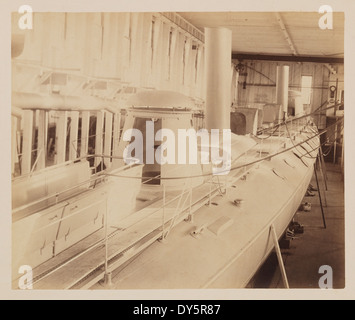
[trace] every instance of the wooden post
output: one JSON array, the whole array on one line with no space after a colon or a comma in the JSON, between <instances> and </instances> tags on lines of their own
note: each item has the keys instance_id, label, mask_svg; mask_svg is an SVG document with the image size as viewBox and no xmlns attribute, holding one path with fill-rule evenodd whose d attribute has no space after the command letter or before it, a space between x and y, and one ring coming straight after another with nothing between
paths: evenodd
<instances>
[{"instance_id":1,"label":"wooden post","mask_svg":"<svg viewBox=\"0 0 355 320\"><path fill-rule=\"evenodd\" d=\"M160 49L163 24L162 20L157 17L156 17L154 21L155 21L153 28L154 33L153 36L153 46L152 67L153 83L153 87L156 87L160 85L159 83L160 77L162 56L161 55L161 50L158 49Z\"/></svg>"},{"instance_id":2,"label":"wooden post","mask_svg":"<svg viewBox=\"0 0 355 320\"><path fill-rule=\"evenodd\" d=\"M170 80L174 77L174 73L175 59L174 61L175 56L176 46L178 34L178 31L174 28L171 29L172 34L171 36L170 51L169 64L168 68L169 68L168 74L168 78L171 83L172 83L172 80Z\"/></svg>"},{"instance_id":3,"label":"wooden post","mask_svg":"<svg viewBox=\"0 0 355 320\"><path fill-rule=\"evenodd\" d=\"M163 207L162 224L162 234L161 241L163 241L164 243L165 237L165 214L166 198L166 188L164 183L163 185Z\"/></svg>"},{"instance_id":4,"label":"wooden post","mask_svg":"<svg viewBox=\"0 0 355 320\"><path fill-rule=\"evenodd\" d=\"M324 195L324 204L327 208L326 192L327 188L327 184L326 182L324 173L320 157L318 154L316 161L318 162L319 166L319 168L322 180L323 180L323 184L324 188L323 187Z\"/></svg>"},{"instance_id":5,"label":"wooden post","mask_svg":"<svg viewBox=\"0 0 355 320\"><path fill-rule=\"evenodd\" d=\"M337 160L336 158L337 146L338 130L338 126L339 125L335 124L335 134L333 148L334 146L333 162L333 164L336 164ZM336 120L338 119L336 116ZM336 113L336 110L335 111Z\"/></svg>"},{"instance_id":6,"label":"wooden post","mask_svg":"<svg viewBox=\"0 0 355 320\"><path fill-rule=\"evenodd\" d=\"M289 286L287 277L283 261L280 248L279 246L278 239L275 228L273 224L272 223L270 228L273 239L274 245L278 260L282 276L283 281L285 288L289 289Z\"/></svg>"},{"instance_id":7,"label":"wooden post","mask_svg":"<svg viewBox=\"0 0 355 320\"><path fill-rule=\"evenodd\" d=\"M191 73L190 75L191 69L189 63L190 56L192 43L191 38L186 38L186 40L184 48L185 55L184 60L185 58L185 65L182 67L184 68L183 73L183 85L187 87L188 86L190 85L189 78L190 80Z\"/></svg>"},{"instance_id":8,"label":"wooden post","mask_svg":"<svg viewBox=\"0 0 355 320\"><path fill-rule=\"evenodd\" d=\"M193 190L191 185L190 184L189 200L189 220L192 224L193 221L192 208L192 197L193 193L192 195Z\"/></svg>"},{"instance_id":9,"label":"wooden post","mask_svg":"<svg viewBox=\"0 0 355 320\"><path fill-rule=\"evenodd\" d=\"M318 178L316 166L316 164L314 164L314 170L317 186L318 193L319 197L320 204L322 216L324 229L326 229L326 224L324 212L322 199L320 189Z\"/></svg>"},{"instance_id":10,"label":"wooden post","mask_svg":"<svg viewBox=\"0 0 355 320\"><path fill-rule=\"evenodd\" d=\"M89 134L90 116L90 112L88 111L85 111L83 112L82 113L81 135L81 139L80 156L83 157L87 155L88 151L88 140Z\"/></svg>"},{"instance_id":11,"label":"wooden post","mask_svg":"<svg viewBox=\"0 0 355 320\"><path fill-rule=\"evenodd\" d=\"M17 124L19 120L17 117L12 115L11 118L11 173L14 174L15 172L15 165L18 161L17 146Z\"/></svg>"},{"instance_id":12,"label":"wooden post","mask_svg":"<svg viewBox=\"0 0 355 320\"><path fill-rule=\"evenodd\" d=\"M22 157L22 161L21 166L22 170L21 174L26 174L30 173L31 169L32 153L33 128L33 111L31 110L25 110L24 113L24 121L23 136Z\"/></svg>"},{"instance_id":13,"label":"wooden post","mask_svg":"<svg viewBox=\"0 0 355 320\"><path fill-rule=\"evenodd\" d=\"M104 117L104 113L100 111L99 111L95 114L97 115L96 124L96 128L95 147L95 154L99 155L102 154L103 150L103 127ZM101 160L101 157L95 157L95 167L96 167L100 164Z\"/></svg>"},{"instance_id":14,"label":"wooden post","mask_svg":"<svg viewBox=\"0 0 355 320\"><path fill-rule=\"evenodd\" d=\"M326 191L327 189L328 191L327 182L328 179L326 169L325 162L323 154L322 147L320 147L319 151L320 159L322 167L323 174L325 178L324 182L325 182Z\"/></svg>"},{"instance_id":15,"label":"wooden post","mask_svg":"<svg viewBox=\"0 0 355 320\"><path fill-rule=\"evenodd\" d=\"M104 157L104 162L107 168L109 168L111 164L111 158L108 157L111 156L111 152L112 134L112 113L110 112L106 112L105 117L105 136L104 151L105 159Z\"/></svg>"},{"instance_id":16,"label":"wooden post","mask_svg":"<svg viewBox=\"0 0 355 320\"><path fill-rule=\"evenodd\" d=\"M67 111L63 111L65 112L58 112L59 115L56 128L56 164L59 164L65 162L66 152L66 147L67 127Z\"/></svg>"},{"instance_id":17,"label":"wooden post","mask_svg":"<svg viewBox=\"0 0 355 320\"><path fill-rule=\"evenodd\" d=\"M344 175L344 140L345 138L343 133L342 136L342 147L341 162L341 166L342 172ZM323 160L324 162L324 159Z\"/></svg>"},{"instance_id":18,"label":"wooden post","mask_svg":"<svg viewBox=\"0 0 355 320\"><path fill-rule=\"evenodd\" d=\"M38 129L38 134L37 155L39 155L37 165L37 170L39 170L45 168L46 164L47 146L48 128L48 124L47 111L41 110L39 110L39 115L38 120L39 118Z\"/></svg>"},{"instance_id":19,"label":"wooden post","mask_svg":"<svg viewBox=\"0 0 355 320\"><path fill-rule=\"evenodd\" d=\"M118 150L119 146L120 136L120 129L121 117L121 113L119 112L114 114L114 121L113 140L113 156L118 156L119 154Z\"/></svg>"},{"instance_id":20,"label":"wooden post","mask_svg":"<svg viewBox=\"0 0 355 320\"><path fill-rule=\"evenodd\" d=\"M77 111L72 111L70 115L71 119L70 134L69 144L70 142L69 149L69 160L74 160L78 157L77 152L78 128L79 112Z\"/></svg>"}]
</instances>

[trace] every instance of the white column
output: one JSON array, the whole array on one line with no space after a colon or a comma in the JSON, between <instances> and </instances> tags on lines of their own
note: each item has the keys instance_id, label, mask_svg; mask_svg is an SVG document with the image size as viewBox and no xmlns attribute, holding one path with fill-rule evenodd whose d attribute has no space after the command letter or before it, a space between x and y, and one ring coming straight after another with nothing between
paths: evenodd
<instances>
[{"instance_id":1,"label":"white column","mask_svg":"<svg viewBox=\"0 0 355 320\"><path fill-rule=\"evenodd\" d=\"M276 90L276 103L282 106L282 108L283 112L287 114L288 110L288 97L289 75L289 66L277 66Z\"/></svg>"},{"instance_id":2,"label":"white column","mask_svg":"<svg viewBox=\"0 0 355 320\"><path fill-rule=\"evenodd\" d=\"M205 68L206 90L206 127L208 130L213 129L230 129L230 124L231 86L231 48L232 34L231 30L224 28L205 28Z\"/></svg>"}]
</instances>

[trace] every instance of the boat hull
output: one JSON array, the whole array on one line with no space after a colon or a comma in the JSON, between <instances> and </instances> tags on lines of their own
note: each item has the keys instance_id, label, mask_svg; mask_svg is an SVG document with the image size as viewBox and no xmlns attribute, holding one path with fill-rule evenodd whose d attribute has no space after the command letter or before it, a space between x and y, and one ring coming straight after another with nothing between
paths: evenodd
<instances>
[{"instance_id":1,"label":"boat hull","mask_svg":"<svg viewBox=\"0 0 355 320\"><path fill-rule=\"evenodd\" d=\"M270 228L273 224L278 238L282 236L298 209L306 192L313 174L315 158L318 150L312 150L307 157L300 159L291 149L272 158L258 163L241 179L234 181L224 196L218 195L212 199L212 205L204 206L195 212L192 222L182 222L172 230L165 242L158 242L154 243L132 261L116 275L114 282L116 289L182 289L213 288L244 288L266 259L274 248L274 244ZM242 199L241 204L235 205L234 199ZM286 149L292 146L292 141L287 141ZM194 234L194 230L202 230L198 234ZM315 137L314 145L320 142ZM307 139L304 135L300 139Z\"/></svg>"}]
</instances>

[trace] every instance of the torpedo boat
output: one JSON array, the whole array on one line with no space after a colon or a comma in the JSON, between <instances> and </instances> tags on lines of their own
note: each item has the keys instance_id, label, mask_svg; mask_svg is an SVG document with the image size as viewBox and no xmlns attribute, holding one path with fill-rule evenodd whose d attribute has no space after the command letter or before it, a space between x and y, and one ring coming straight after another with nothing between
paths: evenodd
<instances>
[{"instance_id":1,"label":"torpedo boat","mask_svg":"<svg viewBox=\"0 0 355 320\"><path fill-rule=\"evenodd\" d=\"M273 250L278 248L278 241L286 232L308 189L320 145L317 128L301 105L288 106L288 66L277 66L276 102L255 107L231 105L231 81L236 73L231 61L231 31L224 28L206 28L204 36L206 93L204 101L199 104L180 90L170 91L140 86L123 101L118 102L117 93L123 87L114 80L43 65L30 64L25 60L13 60L12 118L12 289L165 289L244 288ZM139 75L133 62L132 76ZM113 61L120 60L113 52Z\"/></svg>"},{"instance_id":2,"label":"torpedo boat","mask_svg":"<svg viewBox=\"0 0 355 320\"><path fill-rule=\"evenodd\" d=\"M71 289L102 288L97 282L103 279L117 289L238 288L245 287L275 247L274 236L277 240L283 235L298 209L309 186L318 152L319 138L317 130L309 116L296 117L280 122L277 118L281 107L277 105L264 110L262 119L257 119L258 112L233 111L231 119L233 129L233 116L246 115L245 131L259 121L263 126L260 131L241 134L230 133L230 159L228 172L218 171L221 163L201 161L209 146L203 145L211 140L211 132L205 129L197 140L198 159L196 163L164 163L156 161L158 153L167 157L174 150L176 160L182 142L176 141L174 148L169 148L164 137L157 138L160 128L167 128L179 138L179 130L193 130L194 114L194 102L182 94L166 91L145 91L132 96L127 102L128 108L123 130L115 151L90 155L13 178L13 286L18 288L21 266L28 265L33 269L33 289ZM122 156L133 141L131 128L142 133L142 148L131 153L126 158ZM184 136L186 162L191 154L189 136ZM104 120L106 132L114 132L115 121ZM147 148L153 148L155 159L151 164L147 162ZM221 133L217 148L222 155L225 147ZM105 119L112 119L110 112L105 110ZM79 111L84 124L86 111ZM103 110L95 111L97 122ZM56 113L59 117L67 111L60 110ZM147 126L151 126L152 136L148 135Z\"/></svg>"}]
</instances>

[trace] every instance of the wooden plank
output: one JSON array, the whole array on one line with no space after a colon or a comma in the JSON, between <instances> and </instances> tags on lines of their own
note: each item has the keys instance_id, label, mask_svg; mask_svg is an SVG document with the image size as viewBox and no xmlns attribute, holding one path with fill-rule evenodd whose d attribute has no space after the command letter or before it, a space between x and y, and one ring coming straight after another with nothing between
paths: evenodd
<instances>
[{"instance_id":1,"label":"wooden plank","mask_svg":"<svg viewBox=\"0 0 355 320\"><path fill-rule=\"evenodd\" d=\"M288 280L287 277L283 261L282 256L279 245L277 236L274 225L272 223L271 227L270 227L273 240L275 249L277 256L284 284L285 288L289 288Z\"/></svg>"},{"instance_id":2,"label":"wooden plank","mask_svg":"<svg viewBox=\"0 0 355 320\"><path fill-rule=\"evenodd\" d=\"M196 86L197 96L202 97L204 94L204 51L204 47L200 46L198 48L197 69L196 71L197 75L196 80L197 88Z\"/></svg>"},{"instance_id":3,"label":"wooden plank","mask_svg":"<svg viewBox=\"0 0 355 320\"><path fill-rule=\"evenodd\" d=\"M113 140L113 156L117 157L118 155L119 157L119 147L120 135L121 117L121 113L119 112L114 114L114 121Z\"/></svg>"},{"instance_id":4,"label":"wooden plank","mask_svg":"<svg viewBox=\"0 0 355 320\"><path fill-rule=\"evenodd\" d=\"M31 169L32 153L33 128L33 111L31 110L25 110L24 113L24 120L23 137L22 158L21 166L22 170L21 174L26 174L30 173Z\"/></svg>"},{"instance_id":5,"label":"wooden plank","mask_svg":"<svg viewBox=\"0 0 355 320\"><path fill-rule=\"evenodd\" d=\"M183 56L184 54L183 61L183 81L183 85L189 85L188 78L189 80L190 75L190 71L189 64L190 54L192 43L191 39L187 37L184 46Z\"/></svg>"},{"instance_id":6,"label":"wooden plank","mask_svg":"<svg viewBox=\"0 0 355 320\"><path fill-rule=\"evenodd\" d=\"M84 111L85 112L82 112L81 120L82 118L81 131L81 139L80 156L82 157L88 154L88 138L89 134L90 116L90 112L88 111Z\"/></svg>"},{"instance_id":7,"label":"wooden plank","mask_svg":"<svg viewBox=\"0 0 355 320\"><path fill-rule=\"evenodd\" d=\"M159 49L162 34L163 24L162 20L157 17L156 17L154 21L153 30L153 42L152 55L153 53L152 60L152 70L156 72L155 76L155 80L160 75L158 71L160 71L161 65L161 52Z\"/></svg>"},{"instance_id":8,"label":"wooden plank","mask_svg":"<svg viewBox=\"0 0 355 320\"><path fill-rule=\"evenodd\" d=\"M108 255L109 259L123 252L123 256L117 261L118 265L109 267L116 267L126 259L131 253L136 254L146 245L142 244L137 248L124 251L153 232L152 241L160 237L162 231L160 229L162 225L161 216L162 218L162 200L161 198L150 205L121 221L120 226L123 229L108 240L108 246L109 250ZM69 288L76 284L78 280L82 279L97 267L103 264L105 255L105 249L102 245L101 247L91 250L74 260L69 262L60 269L50 274L46 278L35 284L37 289L52 289ZM166 202L168 203L165 212L166 215L165 224L168 228L171 220L176 214L180 214L177 220L178 222L184 218L181 213L189 211L189 203L187 203L180 208L181 210L176 211L176 204L179 203L178 193L174 192L167 196ZM205 204L204 199L208 199L209 185L201 185L194 190L193 197L193 207L192 212L194 212ZM212 197L216 196L219 192L218 187L214 186ZM241 178L236 176L233 180ZM177 198L170 203L169 203L173 198ZM52 263L48 265L54 266ZM188 197L190 195L184 194Z\"/></svg>"},{"instance_id":9,"label":"wooden plank","mask_svg":"<svg viewBox=\"0 0 355 320\"><path fill-rule=\"evenodd\" d=\"M160 49L161 55L161 60L160 85L164 88L165 88L167 79L168 79L169 73L169 49L170 27L167 23L163 23L162 33L161 50Z\"/></svg>"},{"instance_id":10,"label":"wooden plank","mask_svg":"<svg viewBox=\"0 0 355 320\"><path fill-rule=\"evenodd\" d=\"M144 87L150 87L151 67L152 56L151 43L152 34L151 30L152 26L152 13L145 13L143 17L143 21L142 22L143 26L143 30L141 56L142 62L140 75L141 73L141 85Z\"/></svg>"},{"instance_id":11,"label":"wooden plank","mask_svg":"<svg viewBox=\"0 0 355 320\"><path fill-rule=\"evenodd\" d=\"M39 110L38 123L38 139L37 150L38 148L37 154L38 160L36 169L39 170L45 168L46 164L47 147L48 127L48 122L47 111L43 110Z\"/></svg>"},{"instance_id":12,"label":"wooden plank","mask_svg":"<svg viewBox=\"0 0 355 320\"><path fill-rule=\"evenodd\" d=\"M18 118L14 116L11 116L11 173L14 174L15 172L15 164L18 163L17 144L17 128Z\"/></svg>"},{"instance_id":13,"label":"wooden plank","mask_svg":"<svg viewBox=\"0 0 355 320\"><path fill-rule=\"evenodd\" d=\"M103 264L105 248L101 246L85 254L74 261L58 270L58 272L47 277L47 280L42 283L40 283L35 287L38 289L51 289L59 287L60 288L67 289L74 285L78 280L84 277L99 266ZM161 210L146 219L135 224L131 229L127 229L110 238L108 242L109 255L109 259L128 248L153 231L161 225ZM173 209L171 208L168 212L171 220Z\"/></svg>"},{"instance_id":14,"label":"wooden plank","mask_svg":"<svg viewBox=\"0 0 355 320\"><path fill-rule=\"evenodd\" d=\"M111 152L112 134L112 126L113 116L111 112L106 112L105 117L105 135L104 152L105 156L111 156ZM106 158L105 157L104 162L107 168L109 168L111 164L111 158Z\"/></svg>"},{"instance_id":15,"label":"wooden plank","mask_svg":"<svg viewBox=\"0 0 355 320\"><path fill-rule=\"evenodd\" d=\"M71 123L70 129L69 150L69 160L73 160L77 158L77 154L78 136L78 128L79 112L75 111L73 111L70 113Z\"/></svg>"},{"instance_id":16,"label":"wooden plank","mask_svg":"<svg viewBox=\"0 0 355 320\"><path fill-rule=\"evenodd\" d=\"M108 241L108 260L121 253L122 255L116 263L110 267L116 268L128 258L145 248L147 244L142 243L137 247L129 248L154 232L149 243L159 238L161 234L162 218L163 209L161 208L162 198L136 213L134 217L128 217L121 222L119 226L125 228L111 237ZM67 289L75 285L79 280L84 278L98 267L103 265L105 257L105 247L101 246L87 252L76 259L68 263L41 281L35 284L36 289ZM165 226L169 227L170 221L174 218L175 214L180 214L190 208L188 203L177 212L175 208L179 201L179 197L167 205L165 212ZM197 203L200 199L204 199L209 191L209 186L203 185L194 190L193 196L194 201L193 212L200 208L204 203ZM168 202L177 196L174 192L167 197L166 202ZM213 187L213 197L218 194L218 187ZM179 216L178 221L182 220L185 217Z\"/></svg>"},{"instance_id":17,"label":"wooden plank","mask_svg":"<svg viewBox=\"0 0 355 320\"><path fill-rule=\"evenodd\" d=\"M59 164L65 162L66 152L66 147L67 127L67 118L68 114L67 111L63 111L65 112L58 112L58 117L56 129L56 164Z\"/></svg>"},{"instance_id":18,"label":"wooden plank","mask_svg":"<svg viewBox=\"0 0 355 320\"><path fill-rule=\"evenodd\" d=\"M131 28L132 26L131 53L131 62L130 69L131 73L130 75L134 86L141 87L141 81L142 57L143 41L145 40L143 37L143 19L144 13L132 13L131 20L132 23Z\"/></svg>"},{"instance_id":19,"label":"wooden plank","mask_svg":"<svg viewBox=\"0 0 355 320\"><path fill-rule=\"evenodd\" d=\"M104 229L100 229L90 235L72 246L66 250L60 253L51 259L41 264L33 269L33 278L39 277L43 274L47 274L53 270L57 267L69 261L72 257L80 254L84 252L89 247L94 245L104 238Z\"/></svg>"},{"instance_id":20,"label":"wooden plank","mask_svg":"<svg viewBox=\"0 0 355 320\"><path fill-rule=\"evenodd\" d=\"M104 117L104 113L100 111L99 110L96 114L97 117L96 122L96 128L95 147L95 154L102 154L103 150L103 127ZM95 160L95 167L98 166L102 159L100 157L96 157Z\"/></svg>"},{"instance_id":21,"label":"wooden plank","mask_svg":"<svg viewBox=\"0 0 355 320\"><path fill-rule=\"evenodd\" d=\"M172 34L171 37L170 49L169 64L169 72L168 79L171 80L174 76L174 65L176 48L178 33L177 29L173 28L174 29L171 29Z\"/></svg>"}]
</instances>

